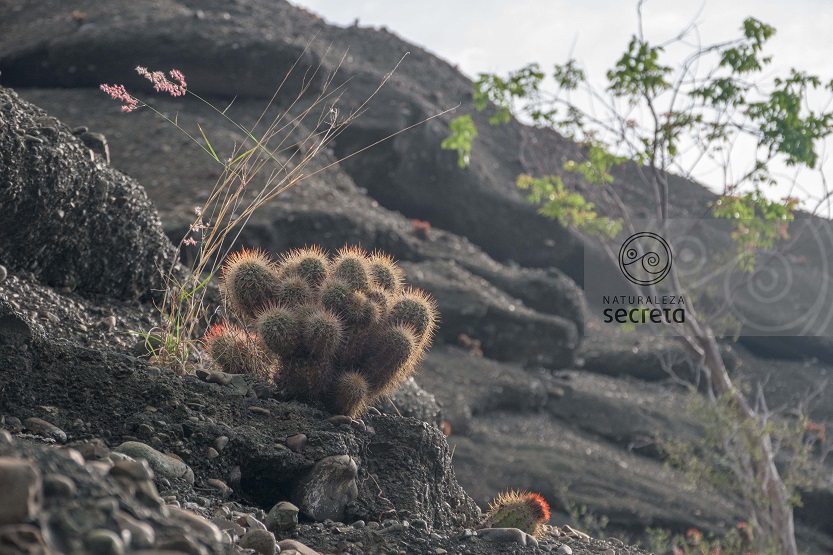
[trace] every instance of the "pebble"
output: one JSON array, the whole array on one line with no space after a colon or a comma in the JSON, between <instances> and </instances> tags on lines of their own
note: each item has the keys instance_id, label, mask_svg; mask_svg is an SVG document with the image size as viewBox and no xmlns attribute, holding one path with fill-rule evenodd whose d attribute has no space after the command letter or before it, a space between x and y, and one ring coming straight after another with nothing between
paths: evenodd
<instances>
[{"instance_id":1,"label":"pebble","mask_svg":"<svg viewBox=\"0 0 833 555\"><path fill-rule=\"evenodd\" d=\"M440 548L436 548L434 551L435 555L445 555L447 554L447 550Z\"/></svg>"},{"instance_id":2,"label":"pebble","mask_svg":"<svg viewBox=\"0 0 833 555\"><path fill-rule=\"evenodd\" d=\"M253 529L245 533L239 543L240 548L252 549L260 555L275 555L277 548L277 542L273 533L265 530Z\"/></svg>"},{"instance_id":3,"label":"pebble","mask_svg":"<svg viewBox=\"0 0 833 555\"><path fill-rule=\"evenodd\" d=\"M212 478L207 480L208 485L209 485L220 493L224 499L228 497L232 492L232 489L226 483L221 480Z\"/></svg>"},{"instance_id":4,"label":"pebble","mask_svg":"<svg viewBox=\"0 0 833 555\"><path fill-rule=\"evenodd\" d=\"M110 451L106 444L101 439L95 438L93 439L80 441L71 443L71 448L80 453L83 458L81 464L83 464L83 460L99 460L108 458Z\"/></svg>"},{"instance_id":5,"label":"pebble","mask_svg":"<svg viewBox=\"0 0 833 555\"><path fill-rule=\"evenodd\" d=\"M585 533L575 529L568 525L563 525L563 529L569 536L576 537L587 540L587 539L591 539L589 535Z\"/></svg>"},{"instance_id":6,"label":"pebble","mask_svg":"<svg viewBox=\"0 0 833 555\"><path fill-rule=\"evenodd\" d=\"M271 411L268 409L263 407L257 406L249 406L248 409L249 411L269 416L270 414L271 416Z\"/></svg>"},{"instance_id":7,"label":"pebble","mask_svg":"<svg viewBox=\"0 0 833 555\"><path fill-rule=\"evenodd\" d=\"M562 544L557 550L556 553L559 555L572 555L572 549L568 546L566 544Z\"/></svg>"},{"instance_id":8,"label":"pebble","mask_svg":"<svg viewBox=\"0 0 833 555\"><path fill-rule=\"evenodd\" d=\"M246 533L246 529L238 523L223 517L216 517L210 520L222 530L233 534L237 536L242 536Z\"/></svg>"},{"instance_id":9,"label":"pebble","mask_svg":"<svg viewBox=\"0 0 833 555\"><path fill-rule=\"evenodd\" d=\"M52 498L67 498L72 497L75 493L77 488L73 480L69 477L54 473L45 475L43 479L43 490L44 496Z\"/></svg>"},{"instance_id":10,"label":"pebble","mask_svg":"<svg viewBox=\"0 0 833 555\"><path fill-rule=\"evenodd\" d=\"M194 485L194 474L191 468L183 462L177 459L162 453L143 443L134 441L127 441L115 448L115 451L125 454L135 459L145 459L153 470L158 475L172 479L176 479L183 480L190 485Z\"/></svg>"},{"instance_id":11,"label":"pebble","mask_svg":"<svg viewBox=\"0 0 833 555\"><path fill-rule=\"evenodd\" d=\"M616 551L615 550L611 548L612 549L608 549L603 552L602 555L616 555Z\"/></svg>"},{"instance_id":12,"label":"pebble","mask_svg":"<svg viewBox=\"0 0 833 555\"><path fill-rule=\"evenodd\" d=\"M205 538L210 542L221 543L223 539L223 534L219 527L215 524L200 516L187 510L177 507L169 505L168 508L171 518L190 528L197 536Z\"/></svg>"},{"instance_id":13,"label":"pebble","mask_svg":"<svg viewBox=\"0 0 833 555\"><path fill-rule=\"evenodd\" d=\"M157 551L151 552L155 555L162 555L187 554L199 555L205 553L204 549L199 541L187 534L178 534L171 537L157 546L161 549L161 553Z\"/></svg>"},{"instance_id":14,"label":"pebble","mask_svg":"<svg viewBox=\"0 0 833 555\"><path fill-rule=\"evenodd\" d=\"M290 502L284 501L276 504L268 513L265 520L265 525L267 530L278 533L293 529L298 523L298 518L299 508Z\"/></svg>"},{"instance_id":15,"label":"pebble","mask_svg":"<svg viewBox=\"0 0 833 555\"><path fill-rule=\"evenodd\" d=\"M111 315L103 318L100 322L99 326L103 329L108 330L106 331L112 332L115 328L117 324L117 320L116 317Z\"/></svg>"},{"instance_id":16,"label":"pebble","mask_svg":"<svg viewBox=\"0 0 833 555\"><path fill-rule=\"evenodd\" d=\"M121 538L115 533L107 529L95 529L88 533L85 539L85 545L90 555L122 555L124 552L124 544Z\"/></svg>"},{"instance_id":17,"label":"pebble","mask_svg":"<svg viewBox=\"0 0 833 555\"><path fill-rule=\"evenodd\" d=\"M32 519L37 513L40 508L42 496L42 482L40 474L36 466L29 461L6 457L0 457L0 492L3 492L3 503L0 503L0 525L7 524L21 523Z\"/></svg>"},{"instance_id":18,"label":"pebble","mask_svg":"<svg viewBox=\"0 0 833 555\"><path fill-rule=\"evenodd\" d=\"M321 555L320 553L297 541L290 539L279 541L279 546L282 552L288 550L293 550L297 551L301 555Z\"/></svg>"},{"instance_id":19,"label":"pebble","mask_svg":"<svg viewBox=\"0 0 833 555\"><path fill-rule=\"evenodd\" d=\"M206 452L206 455L209 460L215 459L219 457L220 455L218 451L214 448L213 447L209 447Z\"/></svg>"},{"instance_id":20,"label":"pebble","mask_svg":"<svg viewBox=\"0 0 833 555\"><path fill-rule=\"evenodd\" d=\"M486 528L481 530L478 530L477 535L488 542L499 543L516 543L525 546L527 545L527 534L519 529L515 528Z\"/></svg>"},{"instance_id":21,"label":"pebble","mask_svg":"<svg viewBox=\"0 0 833 555\"><path fill-rule=\"evenodd\" d=\"M56 426L42 419L32 417L23 421L23 424L27 429L36 434L51 438L62 444L67 441L67 436L65 432Z\"/></svg>"},{"instance_id":22,"label":"pebble","mask_svg":"<svg viewBox=\"0 0 833 555\"><path fill-rule=\"evenodd\" d=\"M226 436L218 436L214 441L213 446L218 452L222 452L229 442L229 438Z\"/></svg>"},{"instance_id":23,"label":"pebble","mask_svg":"<svg viewBox=\"0 0 833 555\"><path fill-rule=\"evenodd\" d=\"M124 476L132 479L136 481L149 480L154 480L154 473L148 462L143 458L138 460L126 460L116 461L109 472L113 476Z\"/></svg>"},{"instance_id":24,"label":"pebble","mask_svg":"<svg viewBox=\"0 0 833 555\"><path fill-rule=\"evenodd\" d=\"M326 421L334 425L351 425L353 421L351 417L344 415L336 415L326 419Z\"/></svg>"},{"instance_id":25,"label":"pebble","mask_svg":"<svg viewBox=\"0 0 833 555\"><path fill-rule=\"evenodd\" d=\"M115 511L115 518L118 525L122 530L126 530L130 532L130 546L136 548L148 548L153 546L156 540L155 531L151 525L141 521L122 511Z\"/></svg>"},{"instance_id":26,"label":"pebble","mask_svg":"<svg viewBox=\"0 0 833 555\"><path fill-rule=\"evenodd\" d=\"M265 530L267 529L266 525L257 519L250 515L244 514L238 518L236 522L241 525L251 529L258 529Z\"/></svg>"},{"instance_id":27,"label":"pebble","mask_svg":"<svg viewBox=\"0 0 833 555\"><path fill-rule=\"evenodd\" d=\"M380 534L386 534L403 530L404 528L402 524L398 522L394 522L393 524L381 528L375 533Z\"/></svg>"},{"instance_id":28,"label":"pebble","mask_svg":"<svg viewBox=\"0 0 833 555\"><path fill-rule=\"evenodd\" d=\"M110 452L106 458L110 460L114 464L120 462L127 462L134 461L136 460L129 456L122 453L114 452Z\"/></svg>"},{"instance_id":29,"label":"pebble","mask_svg":"<svg viewBox=\"0 0 833 555\"><path fill-rule=\"evenodd\" d=\"M232 380L233 376L224 372L217 371L213 371L208 374L206 381L210 383L215 383L221 385L228 385Z\"/></svg>"},{"instance_id":30,"label":"pebble","mask_svg":"<svg viewBox=\"0 0 833 555\"><path fill-rule=\"evenodd\" d=\"M4 281L7 277L8 273L5 267L1 265L0 266L0 282Z\"/></svg>"},{"instance_id":31,"label":"pebble","mask_svg":"<svg viewBox=\"0 0 833 555\"><path fill-rule=\"evenodd\" d=\"M302 453L307 445L308 439L305 434L296 434L286 439L286 445L293 451L298 453Z\"/></svg>"}]
</instances>

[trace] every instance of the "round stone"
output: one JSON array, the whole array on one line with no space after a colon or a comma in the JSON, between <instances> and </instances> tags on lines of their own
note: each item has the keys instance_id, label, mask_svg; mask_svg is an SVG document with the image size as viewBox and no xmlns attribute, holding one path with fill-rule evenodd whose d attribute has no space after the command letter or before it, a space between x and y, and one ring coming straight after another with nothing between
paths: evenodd
<instances>
[{"instance_id":1,"label":"round stone","mask_svg":"<svg viewBox=\"0 0 833 555\"><path fill-rule=\"evenodd\" d=\"M42 496L42 482L40 474L36 466L30 462L9 457L0 457L0 492L3 492L3 501L0 505L0 525L21 523L31 520L37 513L40 508Z\"/></svg>"},{"instance_id":2,"label":"round stone","mask_svg":"<svg viewBox=\"0 0 833 555\"><path fill-rule=\"evenodd\" d=\"M244 534L240 541L239 546L243 548L255 550L259 555L275 555L277 546L275 536L272 532L255 528L250 530Z\"/></svg>"},{"instance_id":3,"label":"round stone","mask_svg":"<svg viewBox=\"0 0 833 555\"><path fill-rule=\"evenodd\" d=\"M266 517L265 522L267 530L275 532L280 532L290 530L298 524L298 518L299 508L292 503L284 501L277 504L270 510Z\"/></svg>"},{"instance_id":4,"label":"round stone","mask_svg":"<svg viewBox=\"0 0 833 555\"><path fill-rule=\"evenodd\" d=\"M112 531L107 529L97 529L91 531L86 537L85 542L88 552L92 555L122 555L124 552L124 545L120 537Z\"/></svg>"}]
</instances>

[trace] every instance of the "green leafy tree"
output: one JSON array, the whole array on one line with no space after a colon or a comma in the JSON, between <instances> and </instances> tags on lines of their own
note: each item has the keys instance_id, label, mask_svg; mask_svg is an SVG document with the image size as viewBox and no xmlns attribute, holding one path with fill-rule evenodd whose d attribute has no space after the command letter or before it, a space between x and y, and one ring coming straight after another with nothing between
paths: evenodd
<instances>
[{"instance_id":1,"label":"green leafy tree","mask_svg":"<svg viewBox=\"0 0 833 555\"><path fill-rule=\"evenodd\" d=\"M833 132L833 111L808 109L808 95L817 90L833 91L833 83L824 84L818 77L792 69L787 76L767 81L763 72L772 60L763 50L776 29L753 18L744 20L739 39L704 46L689 40L693 25L665 44L653 44L640 32L633 36L613 68L606 73L607 83L604 92L592 87L576 59L555 66L549 76L534 62L505 76L481 74L474 85L474 105L477 110L491 110L490 124L505 124L515 115L537 126L554 129L579 143L581 155L563 164L561 174L575 172L597 187L609 208L603 217L580 192L567 189L559 175L519 176L516 183L540 209L541 214L604 240L622 231L634 233L630 210L620 195L612 171L627 160L650 196L653 216L662 223L669 219L669 176L676 174L691 179L700 163L709 162L723 172L722 193L712 207L713 217L732 221L739 268L754 273L758 253L787 238L797 201L793 198L772 201L763 190L775 182L772 169L776 164L814 169L819 166L819 143ZM779 448L773 441L772 422L759 412L729 375L708 317L700 314L689 303L685 322L671 324L701 369L712 400L733 416L739 438L725 447L741 455L746 464L735 467L734 480L739 483L755 549L797 555L792 508L796 502L795 484L783 476L774 461ZM467 165L476 131L469 115L451 123L451 135L442 145L461 152L460 165ZM732 164L744 144L755 160L746 172L732 172ZM680 64L666 63L668 46L690 49ZM673 265L667 281L672 293L686 294ZM617 255L602 241L607 254L615 261ZM650 286L649 294L657 295L656 286ZM827 192L820 202L830 201Z\"/></svg>"}]
</instances>

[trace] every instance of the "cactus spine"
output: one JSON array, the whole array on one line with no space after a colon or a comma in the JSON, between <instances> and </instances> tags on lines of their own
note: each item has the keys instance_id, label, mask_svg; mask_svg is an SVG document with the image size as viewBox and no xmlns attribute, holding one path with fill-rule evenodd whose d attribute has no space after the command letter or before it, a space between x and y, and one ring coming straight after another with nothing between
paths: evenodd
<instances>
[{"instance_id":1,"label":"cactus spine","mask_svg":"<svg viewBox=\"0 0 833 555\"><path fill-rule=\"evenodd\" d=\"M403 287L404 275L389 256L375 251L371 256L358 247L343 247L331 258L317 246L289 251L276 265L260 251L243 251L231 257L224 270L221 288L229 313L243 322L253 323L261 342L281 368L273 378L291 397L321 403L338 413L356 416L378 397L388 393L410 375L430 344L438 318L435 302L421 290Z\"/></svg>"}]
</instances>

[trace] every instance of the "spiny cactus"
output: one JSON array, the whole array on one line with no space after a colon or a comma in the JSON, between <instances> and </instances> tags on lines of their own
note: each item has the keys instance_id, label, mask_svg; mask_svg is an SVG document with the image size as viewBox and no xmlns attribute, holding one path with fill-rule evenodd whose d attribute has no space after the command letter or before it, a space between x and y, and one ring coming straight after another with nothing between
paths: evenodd
<instances>
[{"instance_id":1,"label":"spiny cactus","mask_svg":"<svg viewBox=\"0 0 833 555\"><path fill-rule=\"evenodd\" d=\"M291 250L281 258L280 266L283 273L288 274L295 274L301 277L312 288L316 288L320 286L329 274L330 261L326 253L319 246L307 247L309 248Z\"/></svg>"},{"instance_id":2,"label":"spiny cactus","mask_svg":"<svg viewBox=\"0 0 833 555\"><path fill-rule=\"evenodd\" d=\"M265 354L258 345L257 337L251 336L237 326L226 324L215 324L210 327L203 340L204 349L220 368L230 373L238 373L257 374L263 376L269 376L273 370L269 365Z\"/></svg>"},{"instance_id":3,"label":"spiny cactus","mask_svg":"<svg viewBox=\"0 0 833 555\"><path fill-rule=\"evenodd\" d=\"M540 494L520 491L507 491L494 499L490 506L486 522L490 527L511 528L517 528L534 536L540 536L541 526L550 519L550 506Z\"/></svg>"},{"instance_id":4,"label":"spiny cactus","mask_svg":"<svg viewBox=\"0 0 833 555\"><path fill-rule=\"evenodd\" d=\"M401 290L404 279L404 273L395 263L392 256L376 251L368 259L370 274L375 285L384 290L390 292L395 292Z\"/></svg>"},{"instance_id":5,"label":"spiny cactus","mask_svg":"<svg viewBox=\"0 0 833 555\"><path fill-rule=\"evenodd\" d=\"M338 251L333 262L333 275L337 278L342 280L350 286L353 290L362 292L367 290L370 285L370 279L369 266L366 252L359 248L355 247L344 247Z\"/></svg>"},{"instance_id":6,"label":"spiny cactus","mask_svg":"<svg viewBox=\"0 0 833 555\"><path fill-rule=\"evenodd\" d=\"M324 404L331 410L352 416L360 414L373 400L389 392L410 375L430 344L438 318L435 302L421 290L403 287L404 275L389 256L375 251L371 256L358 247L343 247L331 258L317 246L290 251L274 265L265 254L255 251L246 251L233 257L224 269L221 288L230 315L252 325L269 353L277 360L280 370L275 376L276 382L295 398Z\"/></svg>"},{"instance_id":7,"label":"spiny cactus","mask_svg":"<svg viewBox=\"0 0 833 555\"><path fill-rule=\"evenodd\" d=\"M244 249L229 257L222 270L221 291L228 306L240 319L246 321L251 319L269 303L274 301L280 290L280 282L276 266L264 251Z\"/></svg>"}]
</instances>

